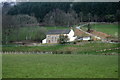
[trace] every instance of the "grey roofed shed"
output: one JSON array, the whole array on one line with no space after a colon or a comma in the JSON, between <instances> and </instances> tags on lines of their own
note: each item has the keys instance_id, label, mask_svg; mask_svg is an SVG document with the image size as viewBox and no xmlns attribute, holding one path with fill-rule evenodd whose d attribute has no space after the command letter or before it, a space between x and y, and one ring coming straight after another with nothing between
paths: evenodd
<instances>
[{"instance_id":1,"label":"grey roofed shed","mask_svg":"<svg viewBox=\"0 0 120 80\"><path fill-rule=\"evenodd\" d=\"M50 30L46 33L49 34L68 34L70 31L70 29L65 29L67 30Z\"/></svg>"}]
</instances>

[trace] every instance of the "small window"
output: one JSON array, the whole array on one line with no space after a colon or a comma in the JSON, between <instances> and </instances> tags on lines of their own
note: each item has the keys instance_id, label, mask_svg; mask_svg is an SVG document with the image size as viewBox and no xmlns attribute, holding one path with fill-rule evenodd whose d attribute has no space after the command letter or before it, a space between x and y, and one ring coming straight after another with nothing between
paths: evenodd
<instances>
[{"instance_id":1,"label":"small window","mask_svg":"<svg viewBox=\"0 0 120 80\"><path fill-rule=\"evenodd\" d=\"M52 37L52 41L53 39L55 37Z\"/></svg>"},{"instance_id":2,"label":"small window","mask_svg":"<svg viewBox=\"0 0 120 80\"><path fill-rule=\"evenodd\" d=\"M50 40L47 42L50 43Z\"/></svg>"}]
</instances>

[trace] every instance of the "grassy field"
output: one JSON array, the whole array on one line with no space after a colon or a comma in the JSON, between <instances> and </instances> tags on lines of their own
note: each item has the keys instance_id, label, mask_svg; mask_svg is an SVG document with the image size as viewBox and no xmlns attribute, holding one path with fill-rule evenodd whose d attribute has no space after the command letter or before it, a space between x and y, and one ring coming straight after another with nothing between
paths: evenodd
<instances>
[{"instance_id":1,"label":"grassy field","mask_svg":"<svg viewBox=\"0 0 120 80\"><path fill-rule=\"evenodd\" d=\"M99 25L94 25L93 28L94 29L98 31L100 31L108 34L116 37L118 36L118 25L116 24L107 24L103 25L101 24L97 24Z\"/></svg>"},{"instance_id":2,"label":"grassy field","mask_svg":"<svg viewBox=\"0 0 120 80\"><path fill-rule=\"evenodd\" d=\"M2 62L3 78L117 78L118 76L118 56L116 55L101 55L104 53L106 54L116 53L119 51L118 50L113 48L119 48L118 44L105 43L93 42L80 42L78 46L78 44L56 45L45 45L47 44L40 46L13 46L15 45L9 46L3 46L2 49L3 52L27 52L25 53L31 52L35 52L33 53L40 52L57 52L57 51L61 54L3 54L2 58L3 64ZM104 32L111 35L116 36L117 34L117 25L110 24L105 25L101 24L97 24L92 26L92 28L98 31ZM32 35L33 38L35 34L39 27L23 27L25 28L21 28L18 30L19 35L18 35L20 40L26 39L25 38L25 36L28 35ZM12 40L16 40L17 33L17 29L14 33L9 36L9 39ZM47 30L56 29L68 29L68 27L47 27L46 26ZM62 54L61 53L62 52L67 52L68 54ZM72 53L73 54L70 54L68 53ZM107 50L110 49L112 50ZM95 55L98 54L100 55Z\"/></svg>"},{"instance_id":3,"label":"grassy field","mask_svg":"<svg viewBox=\"0 0 120 80\"><path fill-rule=\"evenodd\" d=\"M28 54L4 54L3 57L3 63L2 67L3 71L3 78L117 78L118 76L118 57L114 55L109 56L101 55L75 55L69 54L65 55L54 55L43 54L39 55L33 54L26 55Z\"/></svg>"},{"instance_id":4,"label":"grassy field","mask_svg":"<svg viewBox=\"0 0 120 80\"><path fill-rule=\"evenodd\" d=\"M118 44L104 43L94 43L96 42L92 43L84 43L80 42L82 43L78 45L74 44L68 45L50 45L36 46L3 46L2 48L3 52L22 52L20 51L25 52L34 52L32 51L37 52L48 51L48 52L52 51L53 52L57 51L60 52L67 52L68 50L68 53L72 52L70 53L85 54L94 54L109 53L118 52L118 50L116 49L113 49L118 47L119 47ZM105 49L112 49L114 50L106 50L101 52L97 52L95 51L104 50Z\"/></svg>"},{"instance_id":5,"label":"grassy field","mask_svg":"<svg viewBox=\"0 0 120 80\"><path fill-rule=\"evenodd\" d=\"M118 25L116 24L95 24L90 26L92 26L92 29L105 33L106 33L113 36L114 37L118 37ZM85 28L84 30L86 30Z\"/></svg>"},{"instance_id":6,"label":"grassy field","mask_svg":"<svg viewBox=\"0 0 120 80\"><path fill-rule=\"evenodd\" d=\"M2 54L0 52L0 79L2 79Z\"/></svg>"}]
</instances>

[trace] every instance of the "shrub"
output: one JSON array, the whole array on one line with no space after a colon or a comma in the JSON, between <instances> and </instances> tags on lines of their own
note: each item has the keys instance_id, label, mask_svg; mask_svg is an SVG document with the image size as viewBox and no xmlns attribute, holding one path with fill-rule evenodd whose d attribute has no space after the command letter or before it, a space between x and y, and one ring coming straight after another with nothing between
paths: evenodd
<instances>
[{"instance_id":1,"label":"shrub","mask_svg":"<svg viewBox=\"0 0 120 80\"><path fill-rule=\"evenodd\" d=\"M67 35L63 36L65 35L60 35L59 40L58 38L58 42L61 44L64 44L68 42L69 39Z\"/></svg>"}]
</instances>

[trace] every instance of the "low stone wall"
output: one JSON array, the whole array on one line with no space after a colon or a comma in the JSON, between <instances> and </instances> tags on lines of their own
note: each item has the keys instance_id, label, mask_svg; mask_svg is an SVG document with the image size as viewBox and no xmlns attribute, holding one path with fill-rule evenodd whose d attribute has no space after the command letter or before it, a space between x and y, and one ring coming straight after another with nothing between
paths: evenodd
<instances>
[{"instance_id":1,"label":"low stone wall","mask_svg":"<svg viewBox=\"0 0 120 80\"><path fill-rule=\"evenodd\" d=\"M45 51L43 52L0 52L3 54L73 54L73 52L69 51L51 51L53 52L49 51L51 52Z\"/></svg>"}]
</instances>

